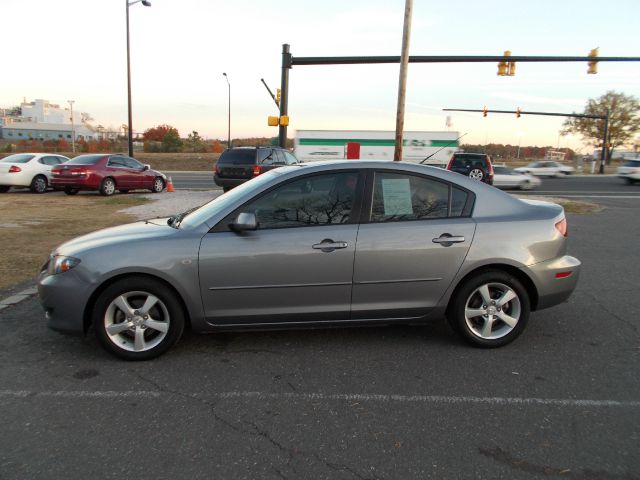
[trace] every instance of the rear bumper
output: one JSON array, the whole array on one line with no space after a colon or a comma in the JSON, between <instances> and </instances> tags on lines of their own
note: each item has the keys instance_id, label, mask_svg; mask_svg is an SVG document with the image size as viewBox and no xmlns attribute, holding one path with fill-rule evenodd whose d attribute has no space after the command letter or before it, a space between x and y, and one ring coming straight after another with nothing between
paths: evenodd
<instances>
[{"instance_id":1,"label":"rear bumper","mask_svg":"<svg viewBox=\"0 0 640 480\"><path fill-rule=\"evenodd\" d=\"M522 269L533 281L536 287L538 294L537 310L551 307L567 300L574 290L578 282L581 266L581 262L574 257L568 256L564 256L559 258L554 259L523 268Z\"/></svg>"},{"instance_id":2,"label":"rear bumper","mask_svg":"<svg viewBox=\"0 0 640 480\"><path fill-rule=\"evenodd\" d=\"M0 186L29 186L34 175L28 174L25 172L18 172L16 173L0 173Z\"/></svg>"},{"instance_id":3,"label":"rear bumper","mask_svg":"<svg viewBox=\"0 0 640 480\"><path fill-rule=\"evenodd\" d=\"M88 179L66 178L55 177L51 179L50 185L55 189L63 189L67 187L73 188L81 190L95 190L99 188L99 182L92 181Z\"/></svg>"},{"instance_id":4,"label":"rear bumper","mask_svg":"<svg viewBox=\"0 0 640 480\"><path fill-rule=\"evenodd\" d=\"M251 179L245 178L233 178L219 177L216 172L214 175L214 180L215 184L221 187L226 188L233 188Z\"/></svg>"}]
</instances>

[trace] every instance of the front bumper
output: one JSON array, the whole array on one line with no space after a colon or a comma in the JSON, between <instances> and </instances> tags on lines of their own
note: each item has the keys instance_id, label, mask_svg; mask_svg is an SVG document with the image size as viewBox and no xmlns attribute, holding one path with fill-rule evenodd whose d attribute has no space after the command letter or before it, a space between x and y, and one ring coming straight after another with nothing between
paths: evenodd
<instances>
[{"instance_id":1,"label":"front bumper","mask_svg":"<svg viewBox=\"0 0 640 480\"><path fill-rule=\"evenodd\" d=\"M44 310L48 326L54 330L66 333L77 334L83 334L85 330L84 325L84 311L91 294L91 289L88 282L75 268L67 272L55 275L48 275L46 270L40 272L38 279L38 290L40 302Z\"/></svg>"},{"instance_id":2,"label":"front bumper","mask_svg":"<svg viewBox=\"0 0 640 480\"><path fill-rule=\"evenodd\" d=\"M552 307L567 300L574 290L578 282L581 266L581 262L574 257L568 255L529 266L521 268L533 281L536 287L538 293L537 310Z\"/></svg>"}]
</instances>

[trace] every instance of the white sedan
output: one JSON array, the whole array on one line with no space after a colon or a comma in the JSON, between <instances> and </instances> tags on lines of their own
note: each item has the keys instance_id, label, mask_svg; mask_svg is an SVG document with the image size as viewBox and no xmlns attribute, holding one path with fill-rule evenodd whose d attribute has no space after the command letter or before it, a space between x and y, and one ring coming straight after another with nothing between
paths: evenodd
<instances>
[{"instance_id":1,"label":"white sedan","mask_svg":"<svg viewBox=\"0 0 640 480\"><path fill-rule=\"evenodd\" d=\"M70 159L59 154L41 153L23 153L8 156L0 160L0 193L5 193L12 187L28 187L33 193L45 193L51 181L51 170L53 166L66 162Z\"/></svg>"},{"instance_id":2,"label":"white sedan","mask_svg":"<svg viewBox=\"0 0 640 480\"><path fill-rule=\"evenodd\" d=\"M529 190L541 185L541 180L534 176L523 173L520 173L506 166L494 166L493 186L503 189L514 188L518 188L522 190Z\"/></svg>"},{"instance_id":3,"label":"white sedan","mask_svg":"<svg viewBox=\"0 0 640 480\"><path fill-rule=\"evenodd\" d=\"M524 167L520 167L515 169L516 172L539 176L556 177L573 174L575 170L573 167L554 161L543 160L530 163L530 164Z\"/></svg>"},{"instance_id":4,"label":"white sedan","mask_svg":"<svg viewBox=\"0 0 640 480\"><path fill-rule=\"evenodd\" d=\"M618 167L617 172L618 177L624 179L627 183L632 184L636 182L640 182L640 159L629 159L625 160L622 166Z\"/></svg>"}]
</instances>

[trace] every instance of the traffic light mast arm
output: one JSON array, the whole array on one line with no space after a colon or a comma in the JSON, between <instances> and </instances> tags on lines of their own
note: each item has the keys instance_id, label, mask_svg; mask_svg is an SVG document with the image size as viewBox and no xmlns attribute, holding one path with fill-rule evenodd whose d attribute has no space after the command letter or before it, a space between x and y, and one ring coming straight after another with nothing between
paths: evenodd
<instances>
[{"instance_id":1,"label":"traffic light mast arm","mask_svg":"<svg viewBox=\"0 0 640 480\"><path fill-rule=\"evenodd\" d=\"M508 110L490 110L486 108L480 109L458 109L444 108L443 111L473 112L482 113L486 116L486 113L492 113L530 115L553 116L598 119L604 119L607 117L603 115L591 115L570 113L548 112L540 112L526 111L518 109L514 111Z\"/></svg>"},{"instance_id":2,"label":"traffic light mast arm","mask_svg":"<svg viewBox=\"0 0 640 480\"><path fill-rule=\"evenodd\" d=\"M279 102L276 98L276 97L270 89L266 83L263 78L261 78L261 82L263 83L269 94L274 101L277 107L279 108Z\"/></svg>"}]
</instances>

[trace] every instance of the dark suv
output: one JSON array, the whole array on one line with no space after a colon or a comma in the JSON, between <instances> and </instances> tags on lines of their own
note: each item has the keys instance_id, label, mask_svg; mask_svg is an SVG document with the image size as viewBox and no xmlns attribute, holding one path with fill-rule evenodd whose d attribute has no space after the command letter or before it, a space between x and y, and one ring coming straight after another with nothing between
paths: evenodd
<instances>
[{"instance_id":1,"label":"dark suv","mask_svg":"<svg viewBox=\"0 0 640 480\"><path fill-rule=\"evenodd\" d=\"M300 163L295 156L285 149L278 147L234 147L223 152L214 168L214 180L217 185L222 187L225 192L238 185L245 182L258 175L274 168L289 165L294 165Z\"/></svg>"},{"instance_id":2,"label":"dark suv","mask_svg":"<svg viewBox=\"0 0 640 480\"><path fill-rule=\"evenodd\" d=\"M447 169L464 175L476 180L492 185L493 181L494 172L490 157L489 155L480 153L469 153L455 152L448 164Z\"/></svg>"}]
</instances>

